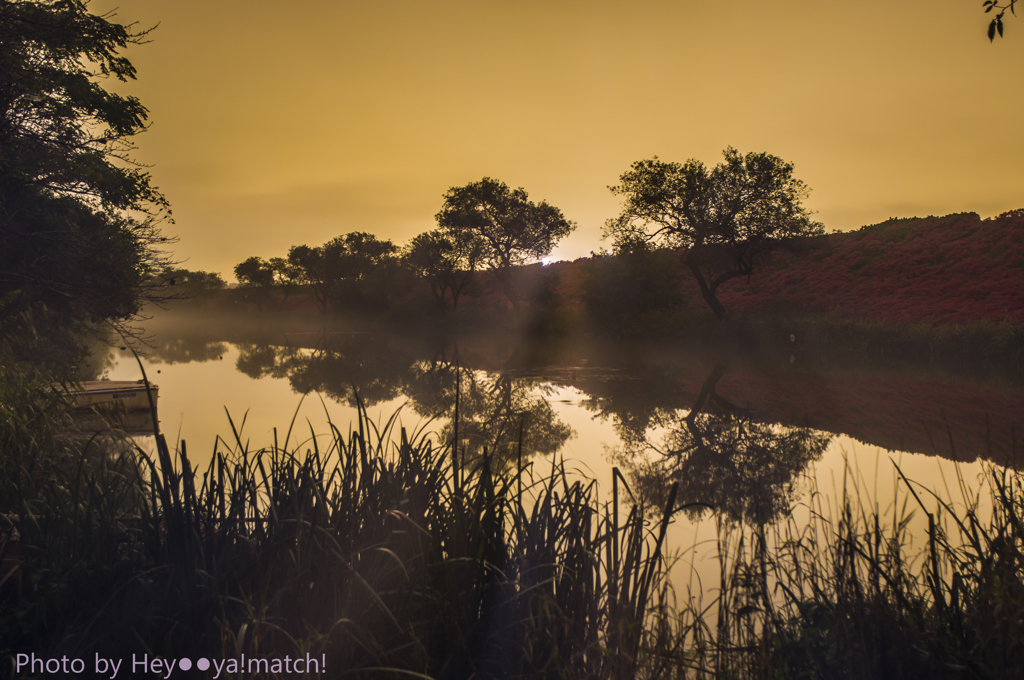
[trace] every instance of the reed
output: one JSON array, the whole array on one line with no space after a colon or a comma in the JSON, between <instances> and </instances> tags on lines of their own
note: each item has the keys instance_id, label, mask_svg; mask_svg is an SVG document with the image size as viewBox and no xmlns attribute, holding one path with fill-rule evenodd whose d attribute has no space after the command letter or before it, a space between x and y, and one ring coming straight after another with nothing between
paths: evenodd
<instances>
[{"instance_id":1,"label":"reed","mask_svg":"<svg viewBox=\"0 0 1024 680\"><path fill-rule=\"evenodd\" d=\"M159 435L154 456L112 441L71 437L28 369L23 374L5 373L0 525L0 677L14 677L13 655L128 658L143 653L171 658L277 658L303 656L326 659L325 677L530 678L1024 678L1024 478L1016 471L991 468L982 491L960 479L962 502L955 504L902 478L898 501L885 512L853 487L830 509L814 490L804 514L773 526L744 527L722 522L718 533L719 583L677 599L667 578L666 526L677 509L673 487L664 509L630 505L622 476L615 473L610 503L558 461L499 463L492 450L465 451L400 427L397 417L374 423L361 406L351 427L298 441L293 422L281 440L254 450L230 418L231 435L216 442L208 467L194 470L185 441L173 451ZM917 520L927 527L923 544L910 529Z\"/></svg>"},{"instance_id":2,"label":"reed","mask_svg":"<svg viewBox=\"0 0 1024 680\"><path fill-rule=\"evenodd\" d=\"M355 676L457 678L633 678L649 662L649 603L665 582L664 537L668 514L652 523L642 507L634 507L620 523L616 506L598 503L594 484L575 479L560 462L497 469L486 449L476 456L459 455L421 434L410 437L394 418L383 424L372 422L361 406L357 422L345 433L332 425L330 435L292 444L294 433L266 448L251 450L232 422L232 437L218 441L207 469L194 470L184 441L173 453L160 435L154 457L135 452L120 459L121 486L97 474L64 479L67 494L19 525L19 568L2 592L3 655L130 658L132 653L191 658L285 657L309 654L326 659L326 677ZM476 461L459 471L456 458Z\"/></svg>"},{"instance_id":3,"label":"reed","mask_svg":"<svg viewBox=\"0 0 1024 680\"><path fill-rule=\"evenodd\" d=\"M879 510L870 499L845 486L836 507L824 506L821 494L813 493L805 516L771 527L719 527L720 590L710 605L694 594L684 607L666 614L675 650L675 677L716 678L1024 678L1024 480L1017 471L993 468L987 471L986 484L979 493L959 479L962 501L955 504L899 475L902 494L888 510ZM917 521L928 529L915 543L910 526Z\"/></svg>"}]
</instances>

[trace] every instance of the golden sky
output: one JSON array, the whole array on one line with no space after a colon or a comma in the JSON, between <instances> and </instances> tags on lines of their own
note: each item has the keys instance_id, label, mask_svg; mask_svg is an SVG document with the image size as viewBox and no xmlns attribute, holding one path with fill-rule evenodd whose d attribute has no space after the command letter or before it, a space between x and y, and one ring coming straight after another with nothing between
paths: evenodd
<instances>
[{"instance_id":1,"label":"golden sky","mask_svg":"<svg viewBox=\"0 0 1024 680\"><path fill-rule=\"evenodd\" d=\"M896 217L975 211L986 217L1024 206L1024 17L1006 19L1006 37L990 44L985 34L989 17L975 0L780 0L769 2L669 0L291 0L93 0L91 11L117 10L116 21L157 27L150 43L125 52L138 69L138 82L117 90L138 96L151 112L152 128L138 139L138 154L174 207L175 254L186 268L219 271L231 280L234 265L252 255L283 256L293 244L317 245L346 231L369 231L401 244L432 227L446 189L491 176L560 208L579 228L553 253L553 259L574 259L602 246L601 227L620 205L607 189L632 162L657 155L664 160L719 163L724 147L769 152L791 162L812 191L808 204L828 229L846 230Z\"/></svg>"}]
</instances>

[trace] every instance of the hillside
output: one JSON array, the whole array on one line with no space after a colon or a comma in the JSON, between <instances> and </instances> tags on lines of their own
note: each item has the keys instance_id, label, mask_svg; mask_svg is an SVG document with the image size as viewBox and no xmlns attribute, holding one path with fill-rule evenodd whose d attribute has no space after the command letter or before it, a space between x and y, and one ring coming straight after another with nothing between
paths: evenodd
<instances>
[{"instance_id":1,"label":"hillside","mask_svg":"<svg viewBox=\"0 0 1024 680\"><path fill-rule=\"evenodd\" d=\"M802 314L825 314L838 319L952 325L985 322L1024 324L1024 210L1016 210L984 221L974 212L937 217L894 219L853 232L829 234L803 246L799 253L780 252L749 279L735 279L723 285L718 295L729 312L775 311ZM587 259L544 268L558 270L558 294L563 307L582 304L587 273L594 261ZM700 312L707 308L688 272L681 273L684 307Z\"/></svg>"},{"instance_id":2,"label":"hillside","mask_svg":"<svg viewBox=\"0 0 1024 680\"><path fill-rule=\"evenodd\" d=\"M748 283L744 281L731 282L722 297L726 306L737 309L795 308L813 312L829 313L842 318L898 322L924 322L939 325L962 324L981 321L1024 323L1024 209L982 221L975 212L941 217L894 219L853 232L828 235L821 247L798 256L781 255Z\"/></svg>"}]
</instances>

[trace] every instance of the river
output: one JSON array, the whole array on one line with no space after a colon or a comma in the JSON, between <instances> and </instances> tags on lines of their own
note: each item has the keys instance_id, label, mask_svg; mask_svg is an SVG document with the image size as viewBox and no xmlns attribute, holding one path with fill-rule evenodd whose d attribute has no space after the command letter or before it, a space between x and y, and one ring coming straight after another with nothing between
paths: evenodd
<instances>
[{"instance_id":1,"label":"river","mask_svg":"<svg viewBox=\"0 0 1024 680\"><path fill-rule=\"evenodd\" d=\"M996 375L984 379L935 370L823 365L806 360L797 337L784 350L759 355L678 348L665 343L624 347L589 341L535 343L506 335L477 334L457 339L425 333L384 334L310 327L245 328L243 324L157 321L142 361L150 380L159 385L160 427L170 442L186 441L193 465L202 471L214 452L274 446L300 451L329 442L332 424L344 433L356 421L358 401L381 429L394 417L394 430L451 442L456 399L459 403L459 437L467 464L485 447L509 465L531 463L540 472L561 460L583 478L595 480L601 500L610 500L613 467L623 474L622 502L662 507L672 482L679 482L680 503L690 505L674 521L669 540L680 558L674 571L677 588L713 581L721 528L808 521L816 514L837 517L845 498L857 497L856 506L888 516L914 512L916 505L896 467L915 487L926 506L933 501L930 491L955 504L969 503L982 487L985 467L1020 466L1020 439L1024 426L1024 389ZM134 355L114 348L106 360L104 376L119 381L142 377ZM913 531L923 531L925 514L918 511Z\"/></svg>"}]
</instances>

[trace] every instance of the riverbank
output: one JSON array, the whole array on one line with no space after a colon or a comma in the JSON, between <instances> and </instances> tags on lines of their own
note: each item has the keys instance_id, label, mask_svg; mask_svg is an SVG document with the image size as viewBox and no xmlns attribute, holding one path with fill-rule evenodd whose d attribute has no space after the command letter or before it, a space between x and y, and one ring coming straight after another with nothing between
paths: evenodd
<instances>
[{"instance_id":1,"label":"riverbank","mask_svg":"<svg viewBox=\"0 0 1024 680\"><path fill-rule=\"evenodd\" d=\"M87 445L50 459L41 485L18 484L19 498L7 495L0 523L0 551L5 579L0 585L0 677L43 677L18 660L155 658L215 661L316 659L319 678L353 673L369 677L481 678L832 677L1017 677L1020 611L1024 611L1022 485L1021 473L992 471L985 487L954 503L904 480L905 504L879 510L853 483L833 508L821 508L812 493L809 524L800 512L772 527L719 523L716 538L721 578L693 592L673 591L665 577L675 548L664 541L668 518L680 511L673 487L663 508L632 506L625 485L599 503L593 488L554 464L492 466L486 454L453 457L450 449L362 419L318 448L251 447L228 433L208 469L192 470L184 442L177 453L160 444L154 460L136 453L110 457ZM909 512L928 512L930 530L924 542L907 531ZM6 448L0 462L22 467L22 483L40 475Z\"/></svg>"},{"instance_id":2,"label":"riverbank","mask_svg":"<svg viewBox=\"0 0 1024 680\"><path fill-rule=\"evenodd\" d=\"M985 325L1024 326L1024 209L983 220L974 212L938 217L895 219L849 232L835 233L788 244L756 265L751 275L728 280L716 293L731 316L778 315L859 323L941 327ZM710 313L693 280L675 252L664 250L614 256L603 254L574 261L514 267L508 278L515 283L519 305L514 316L555 319L613 333L628 332L630 324L645 332L689 325ZM512 308L486 272L479 272L463 294L457 310L444 310L421 280L409 279L389 294L388 309L374 309L374 317L460 320L508 316ZM189 305L194 308L261 312L279 311L318 314L320 307L308 289L292 285L287 290L246 288L210 292ZM328 313L350 314L341 298Z\"/></svg>"}]
</instances>

